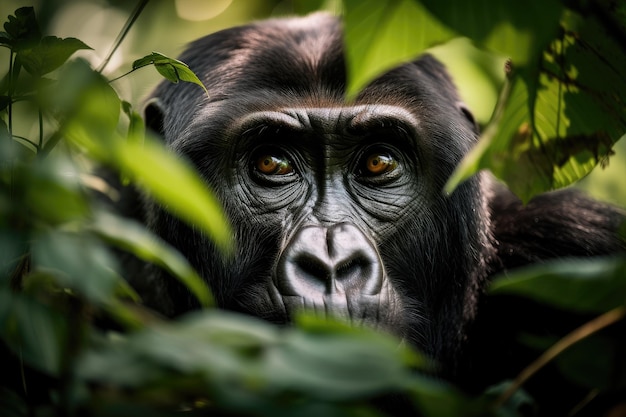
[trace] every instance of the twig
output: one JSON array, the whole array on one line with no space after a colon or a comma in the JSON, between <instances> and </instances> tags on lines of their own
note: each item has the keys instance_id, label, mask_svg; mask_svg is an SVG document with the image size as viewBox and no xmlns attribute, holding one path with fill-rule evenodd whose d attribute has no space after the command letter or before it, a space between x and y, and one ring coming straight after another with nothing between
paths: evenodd
<instances>
[{"instance_id":1,"label":"twig","mask_svg":"<svg viewBox=\"0 0 626 417\"><path fill-rule=\"evenodd\" d=\"M107 66L113 55L124 40L130 29L141 13L142 11L149 1L150 0L140 0L139 2L126 22L122 30L118 35L111 50L105 59L102 63L97 71L100 73L102 73L106 66Z\"/></svg>"},{"instance_id":2,"label":"twig","mask_svg":"<svg viewBox=\"0 0 626 417\"><path fill-rule=\"evenodd\" d=\"M587 337L613 324L626 317L626 306L621 306L611 310L588 322L573 331L561 339L521 372L513 382L511 386L495 401L494 406L499 407L506 403L515 392L530 378L562 352L574 344Z\"/></svg>"}]
</instances>

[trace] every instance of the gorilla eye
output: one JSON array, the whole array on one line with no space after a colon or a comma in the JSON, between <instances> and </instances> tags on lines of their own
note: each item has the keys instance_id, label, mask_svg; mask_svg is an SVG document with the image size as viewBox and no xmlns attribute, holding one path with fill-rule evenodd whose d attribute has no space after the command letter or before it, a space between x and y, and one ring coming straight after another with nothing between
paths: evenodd
<instances>
[{"instance_id":1,"label":"gorilla eye","mask_svg":"<svg viewBox=\"0 0 626 417\"><path fill-rule=\"evenodd\" d=\"M279 157L274 155L266 154L268 155L262 155L258 158L256 162L256 166L257 170L263 174L268 175L283 175L291 173L294 170L289 160L283 157Z\"/></svg>"},{"instance_id":2,"label":"gorilla eye","mask_svg":"<svg viewBox=\"0 0 626 417\"><path fill-rule=\"evenodd\" d=\"M365 170L363 172L369 175L381 175L393 171L397 166L397 162L391 155L377 152L370 155L366 158L364 166Z\"/></svg>"}]
</instances>

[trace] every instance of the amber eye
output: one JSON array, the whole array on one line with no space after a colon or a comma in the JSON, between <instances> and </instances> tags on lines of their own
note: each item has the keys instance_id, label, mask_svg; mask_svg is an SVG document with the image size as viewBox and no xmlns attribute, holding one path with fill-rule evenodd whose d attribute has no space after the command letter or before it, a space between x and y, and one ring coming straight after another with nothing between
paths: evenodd
<instances>
[{"instance_id":1,"label":"amber eye","mask_svg":"<svg viewBox=\"0 0 626 417\"><path fill-rule=\"evenodd\" d=\"M256 162L256 167L258 171L266 175L283 175L291 173L293 169L290 163L286 158L269 155L263 155L258 158Z\"/></svg>"},{"instance_id":2,"label":"amber eye","mask_svg":"<svg viewBox=\"0 0 626 417\"><path fill-rule=\"evenodd\" d=\"M371 175L380 175L394 170L397 166L397 161L391 156L387 154L375 153L367 157L365 161L365 168L367 173Z\"/></svg>"}]
</instances>

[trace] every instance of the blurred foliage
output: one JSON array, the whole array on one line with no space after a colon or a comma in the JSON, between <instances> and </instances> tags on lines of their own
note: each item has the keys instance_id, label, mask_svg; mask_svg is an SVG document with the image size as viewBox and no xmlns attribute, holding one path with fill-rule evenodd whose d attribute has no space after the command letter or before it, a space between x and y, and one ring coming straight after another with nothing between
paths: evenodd
<instances>
[{"instance_id":1,"label":"blurred foliage","mask_svg":"<svg viewBox=\"0 0 626 417\"><path fill-rule=\"evenodd\" d=\"M231 246L229 228L217 202L194 171L145 134L137 108L143 90L160 74L171 81L198 81L185 64L168 57L183 41L231 25L274 14L311 12L320 8L341 12L338 1L155 1L145 9L116 55L111 44L135 6L124 1L96 2L49 0L33 2L38 15L22 1L3 0L0 16L8 16L0 40L0 199L0 414L10 416L94 415L283 415L374 416L399 411L434 416L465 415L518 416L535 402L519 388L542 364L529 364L526 374L471 396L429 375L432 363L390 336L303 314L292 328L279 328L253 318L208 309L168 322L142 306L139 297L119 275L111 244L163 268L182 281L205 307L212 304L209 290L184 257L139 224L107 213L89 190L116 193L88 173L95 162L117 170L125 183L131 182L213 237L227 257ZM345 0L345 13L353 92L382 70L427 48L449 65L464 97L486 128L482 143L466 163L471 169L491 168L525 196L577 180L606 155L623 132L624 79L614 69L623 67L624 7L609 0L596 3L543 1L525 3L459 2ZM561 261L525 270L494 283L491 297L513 294L567 311L600 315L555 345L533 334L520 335L520 342L543 348L545 360L555 361L564 379L595 393L626 385L623 345L597 332L624 318L626 264L623 259ZM191 22L180 19L186 10L204 11L210 2L217 17ZM513 69L504 83L503 56L512 57ZM385 410L377 406L391 397L403 410ZM488 123L501 83L505 84L492 121ZM127 76L145 65L155 65L156 71ZM106 75L94 69L106 59ZM439 44L458 35L466 36L445 45ZM122 101L119 90L131 97ZM492 52L475 49L472 42ZM157 45L162 53L149 53Z\"/></svg>"}]
</instances>

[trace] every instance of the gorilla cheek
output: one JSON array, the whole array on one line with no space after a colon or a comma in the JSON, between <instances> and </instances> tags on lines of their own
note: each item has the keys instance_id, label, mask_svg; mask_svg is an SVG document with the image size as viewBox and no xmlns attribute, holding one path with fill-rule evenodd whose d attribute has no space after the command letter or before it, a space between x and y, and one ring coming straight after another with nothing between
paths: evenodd
<instances>
[{"instance_id":1,"label":"gorilla cheek","mask_svg":"<svg viewBox=\"0 0 626 417\"><path fill-rule=\"evenodd\" d=\"M402 308L386 275L381 258L373 243L355 226L349 223L339 223L329 227L315 226L306 226L299 230L293 237L279 257L274 276L274 285L285 308L290 315L295 310L307 308L326 315L345 318L356 323L364 323L385 328L391 327Z\"/></svg>"}]
</instances>

